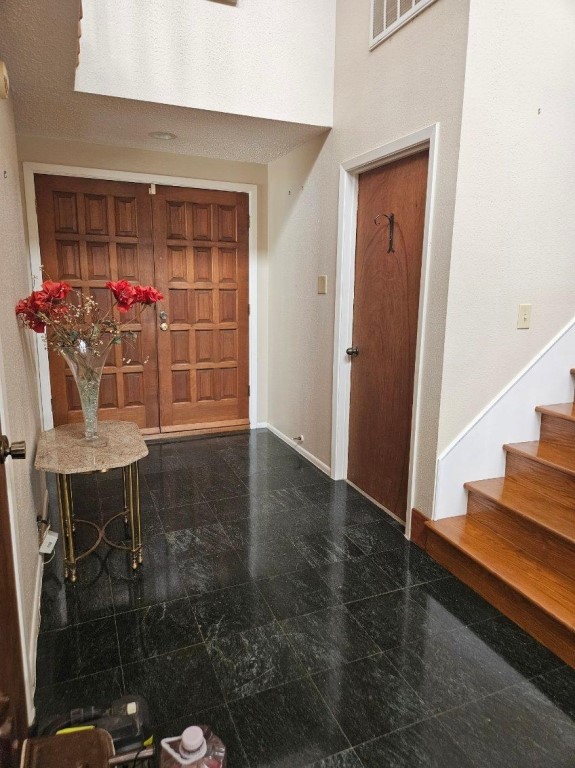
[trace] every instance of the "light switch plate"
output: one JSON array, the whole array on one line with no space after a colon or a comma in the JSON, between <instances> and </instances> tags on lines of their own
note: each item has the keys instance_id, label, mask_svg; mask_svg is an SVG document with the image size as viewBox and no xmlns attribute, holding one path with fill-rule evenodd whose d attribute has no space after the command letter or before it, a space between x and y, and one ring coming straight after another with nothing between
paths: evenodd
<instances>
[{"instance_id":1,"label":"light switch plate","mask_svg":"<svg viewBox=\"0 0 575 768\"><path fill-rule=\"evenodd\" d=\"M519 307L517 323L517 329L529 329L530 327L531 314L532 304L520 304Z\"/></svg>"},{"instance_id":2,"label":"light switch plate","mask_svg":"<svg viewBox=\"0 0 575 768\"><path fill-rule=\"evenodd\" d=\"M323 295L327 294L327 275L319 275L318 278L318 294Z\"/></svg>"}]
</instances>

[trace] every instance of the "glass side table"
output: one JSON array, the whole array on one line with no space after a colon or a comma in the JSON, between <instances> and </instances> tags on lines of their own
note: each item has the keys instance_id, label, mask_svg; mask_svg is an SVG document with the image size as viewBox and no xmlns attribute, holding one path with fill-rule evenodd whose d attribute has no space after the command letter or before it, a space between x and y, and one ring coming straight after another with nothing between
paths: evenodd
<instances>
[{"instance_id":1,"label":"glass side table","mask_svg":"<svg viewBox=\"0 0 575 768\"><path fill-rule=\"evenodd\" d=\"M83 436L83 424L70 424L60 426L40 434L35 461L35 469L56 474L64 556L64 575L70 581L75 583L77 562L92 553L103 539L110 546L130 552L132 568L136 569L143 562L140 514L139 481L138 461L148 455L148 450L136 424L132 422L105 421L99 423L99 434L107 438L107 445L100 447L87 447L80 442ZM116 468L122 468L124 496L124 509L101 525L88 520L79 519L74 516L71 476L77 474L104 472ZM74 533L76 524L88 525L95 529L97 534L95 544L78 555L74 543ZM107 535L107 527L119 517L123 517L130 530L130 546L114 542Z\"/></svg>"}]
</instances>

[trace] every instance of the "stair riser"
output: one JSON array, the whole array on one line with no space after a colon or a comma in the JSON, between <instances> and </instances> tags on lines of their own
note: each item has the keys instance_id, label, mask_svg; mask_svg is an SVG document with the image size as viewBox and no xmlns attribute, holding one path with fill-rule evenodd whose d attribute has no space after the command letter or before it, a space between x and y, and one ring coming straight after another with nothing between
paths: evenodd
<instances>
[{"instance_id":1,"label":"stair riser","mask_svg":"<svg viewBox=\"0 0 575 768\"><path fill-rule=\"evenodd\" d=\"M481 523L529 554L545 564L553 563L556 569L569 577L574 576L575 566L575 542L570 542L537 525L534 521L523 517L489 499L472 492L468 496L468 513L474 515Z\"/></svg>"},{"instance_id":2,"label":"stair riser","mask_svg":"<svg viewBox=\"0 0 575 768\"><path fill-rule=\"evenodd\" d=\"M506 476L525 486L567 505L575 505L575 478L560 470L544 465L537 461L508 451L506 462Z\"/></svg>"},{"instance_id":3,"label":"stair riser","mask_svg":"<svg viewBox=\"0 0 575 768\"><path fill-rule=\"evenodd\" d=\"M575 446L575 421L569 420L552 415L543 413L541 416L540 440L557 444L571 447Z\"/></svg>"},{"instance_id":4,"label":"stair riser","mask_svg":"<svg viewBox=\"0 0 575 768\"><path fill-rule=\"evenodd\" d=\"M430 530L428 535L427 550L433 558L535 638L563 660L567 664L575 668L575 631L570 631L562 624L526 598L455 546Z\"/></svg>"}]
</instances>

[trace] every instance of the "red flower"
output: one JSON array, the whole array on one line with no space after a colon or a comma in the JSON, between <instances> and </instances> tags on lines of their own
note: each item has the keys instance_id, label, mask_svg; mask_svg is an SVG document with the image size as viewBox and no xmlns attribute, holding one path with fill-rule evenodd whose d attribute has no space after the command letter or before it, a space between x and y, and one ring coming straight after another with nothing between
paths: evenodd
<instances>
[{"instance_id":1,"label":"red flower","mask_svg":"<svg viewBox=\"0 0 575 768\"><path fill-rule=\"evenodd\" d=\"M16 314L22 316L25 324L37 333L44 333L46 325L44 318L39 317L39 312L48 317L51 308L49 303L46 302L46 297L43 291L33 291L27 298L19 301L15 309Z\"/></svg>"},{"instance_id":2,"label":"red flower","mask_svg":"<svg viewBox=\"0 0 575 768\"><path fill-rule=\"evenodd\" d=\"M42 292L45 296L47 301L59 301L64 300L72 289L70 285L65 282L58 282L47 280L42 283Z\"/></svg>"},{"instance_id":3,"label":"red flower","mask_svg":"<svg viewBox=\"0 0 575 768\"><path fill-rule=\"evenodd\" d=\"M125 312L129 311L136 300L136 290L127 280L121 280L117 282L108 281L105 286L111 290L117 302L117 305L120 312Z\"/></svg>"},{"instance_id":4,"label":"red flower","mask_svg":"<svg viewBox=\"0 0 575 768\"><path fill-rule=\"evenodd\" d=\"M143 304L150 305L158 302L164 299L164 297L155 287L149 286L138 286L140 285L134 287L135 293L135 301Z\"/></svg>"}]
</instances>

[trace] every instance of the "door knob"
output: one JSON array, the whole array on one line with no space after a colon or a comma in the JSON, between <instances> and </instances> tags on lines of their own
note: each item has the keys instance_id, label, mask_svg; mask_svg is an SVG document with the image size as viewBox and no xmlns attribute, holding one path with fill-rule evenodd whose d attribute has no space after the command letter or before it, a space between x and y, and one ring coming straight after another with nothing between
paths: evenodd
<instances>
[{"instance_id":1,"label":"door knob","mask_svg":"<svg viewBox=\"0 0 575 768\"><path fill-rule=\"evenodd\" d=\"M354 346L353 346L346 349L346 354L351 357L354 357L359 355L359 351L358 347Z\"/></svg>"},{"instance_id":2,"label":"door knob","mask_svg":"<svg viewBox=\"0 0 575 768\"><path fill-rule=\"evenodd\" d=\"M160 325L160 330L163 331L167 331L169 328L169 326L167 322L162 322Z\"/></svg>"},{"instance_id":3,"label":"door knob","mask_svg":"<svg viewBox=\"0 0 575 768\"><path fill-rule=\"evenodd\" d=\"M0 464L4 464L7 457L10 456L14 459L25 459L26 455L26 443L23 441L15 442L10 445L8 438L4 435L0 435Z\"/></svg>"}]
</instances>

